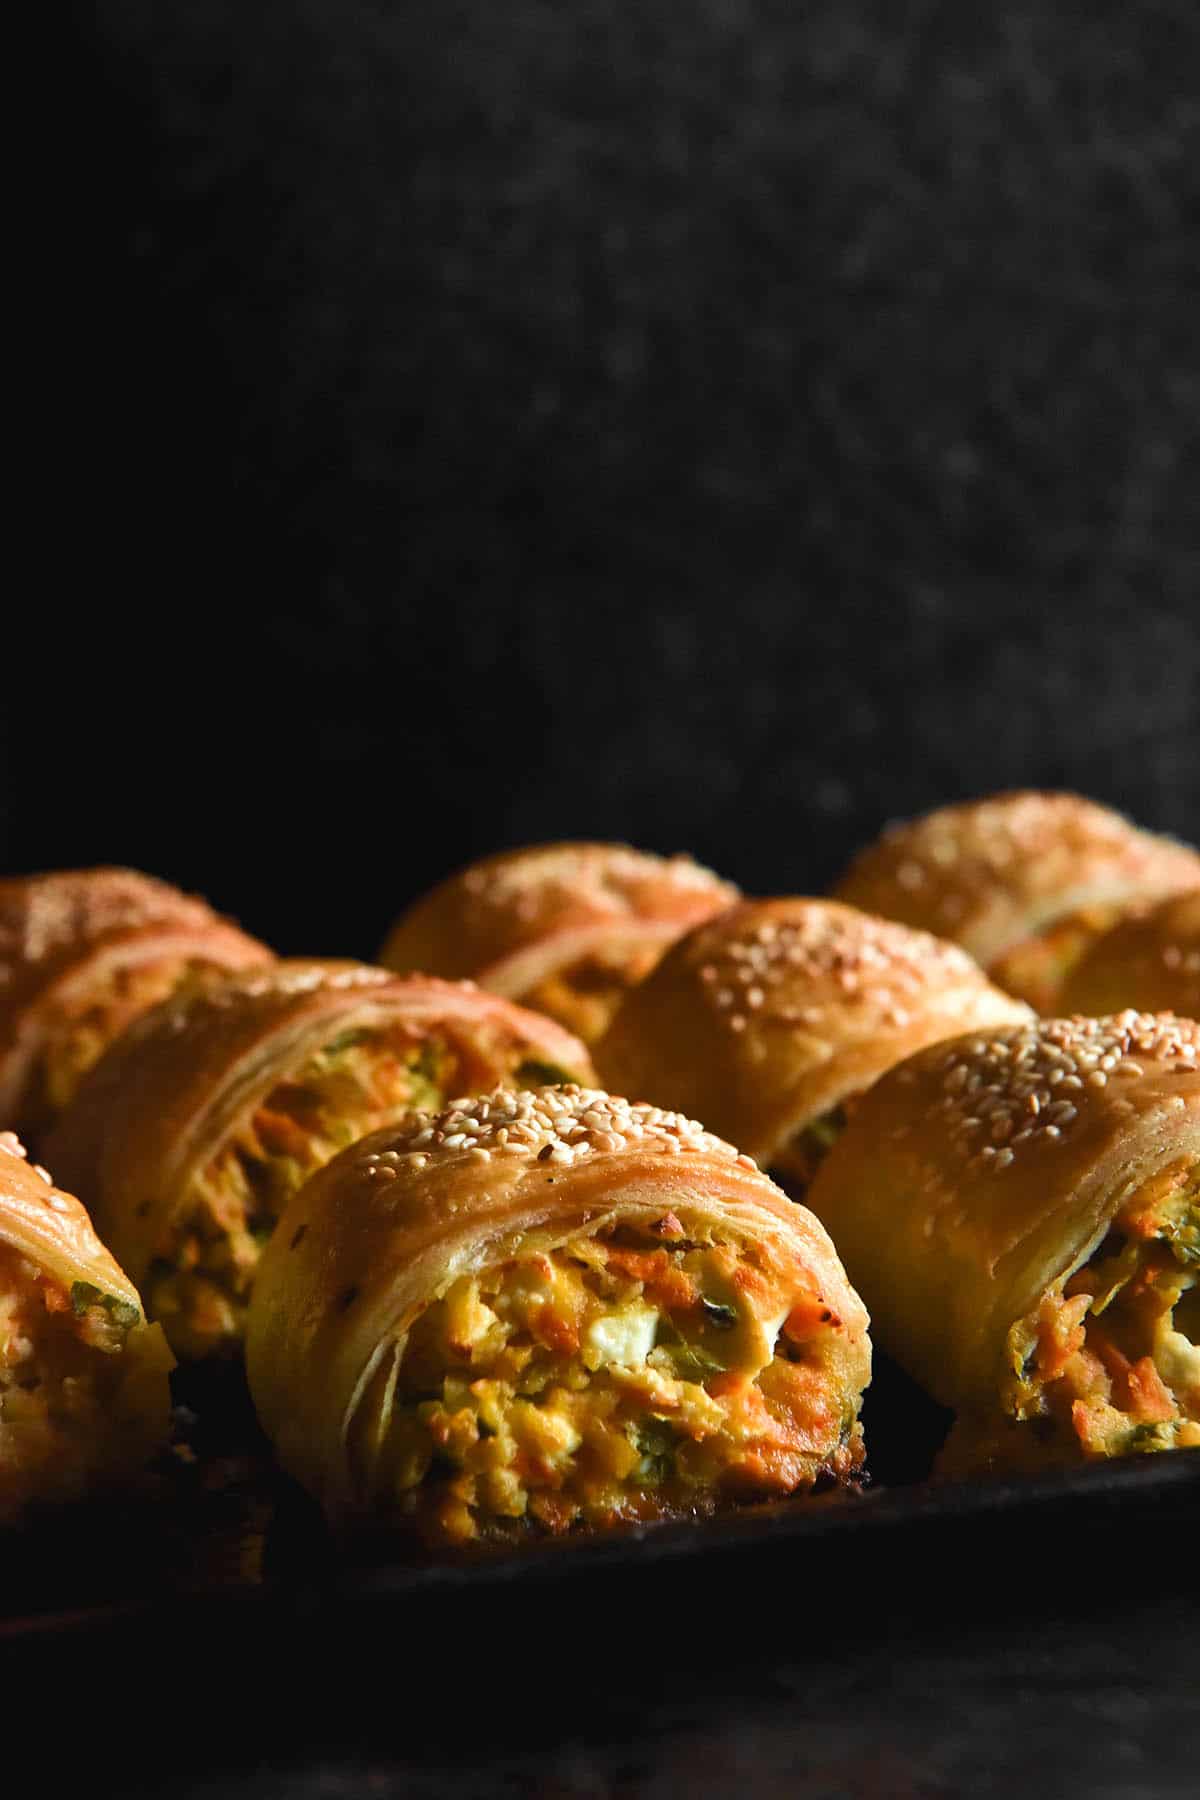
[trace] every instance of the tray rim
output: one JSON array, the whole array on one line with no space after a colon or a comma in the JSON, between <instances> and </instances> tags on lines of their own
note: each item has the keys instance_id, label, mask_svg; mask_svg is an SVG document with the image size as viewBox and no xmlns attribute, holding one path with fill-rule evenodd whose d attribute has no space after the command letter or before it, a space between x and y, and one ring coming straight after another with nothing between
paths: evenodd
<instances>
[{"instance_id":1,"label":"tray rim","mask_svg":"<svg viewBox=\"0 0 1200 1800\"><path fill-rule=\"evenodd\" d=\"M640 1524L453 1558L389 1559L365 1555L361 1546L334 1552L323 1575L305 1580L275 1579L166 1590L119 1602L0 1615L0 1654L36 1642L159 1625L171 1635L189 1631L203 1618L266 1620L336 1609L347 1604L458 1597L476 1590L575 1577L585 1579L642 1565L647 1571L697 1558L730 1560L776 1545L782 1554L793 1546L866 1534L874 1544L891 1534L920 1535L931 1526L957 1526L981 1533L994 1518L1032 1523L1068 1505L1100 1510L1152 1506L1194 1491L1200 1500L1200 1447L1037 1474L1005 1475L849 1490L766 1503L703 1519Z\"/></svg>"}]
</instances>

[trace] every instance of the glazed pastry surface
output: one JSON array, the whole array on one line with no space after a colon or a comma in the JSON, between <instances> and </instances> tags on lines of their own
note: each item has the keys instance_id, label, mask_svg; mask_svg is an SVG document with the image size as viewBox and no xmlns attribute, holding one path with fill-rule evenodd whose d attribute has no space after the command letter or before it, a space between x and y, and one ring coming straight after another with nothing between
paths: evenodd
<instances>
[{"instance_id":1,"label":"glazed pastry surface","mask_svg":"<svg viewBox=\"0 0 1200 1800\"><path fill-rule=\"evenodd\" d=\"M1188 846L1144 831L1112 809L1071 793L1019 791L948 807L893 826L856 858L834 891L839 899L957 941L1004 987L1045 1013L1058 1009L1063 981L1094 938L1115 924L1129 906L1200 885L1200 854Z\"/></svg>"},{"instance_id":2,"label":"glazed pastry surface","mask_svg":"<svg viewBox=\"0 0 1200 1800\"><path fill-rule=\"evenodd\" d=\"M685 856L662 857L614 843L562 843L505 852L467 867L415 903L393 927L380 958L389 968L471 978L491 990L550 1014L590 1044L600 1035L626 991L646 976L672 941L688 928L738 899L738 889Z\"/></svg>"},{"instance_id":3,"label":"glazed pastry surface","mask_svg":"<svg viewBox=\"0 0 1200 1800\"><path fill-rule=\"evenodd\" d=\"M791 1180L806 1181L843 1124L847 1109L886 1069L931 1041L1029 1018L1028 1008L995 988L961 948L834 901L796 898L744 902L688 934L626 1002L594 1053L601 1078L612 1090L689 1112Z\"/></svg>"},{"instance_id":4,"label":"glazed pastry surface","mask_svg":"<svg viewBox=\"0 0 1200 1800\"><path fill-rule=\"evenodd\" d=\"M1098 1015L1130 1007L1149 1011L1168 1010L1186 1018L1200 1018L1200 887L1134 914L1097 939L1067 980L1062 998L1064 1011Z\"/></svg>"},{"instance_id":5,"label":"glazed pastry surface","mask_svg":"<svg viewBox=\"0 0 1200 1800\"><path fill-rule=\"evenodd\" d=\"M372 1516L441 1546L695 1514L853 1477L863 1457L858 1407L870 1371L866 1315L824 1230L741 1155L688 1119L572 1086L523 1093L501 1090L377 1133L321 1170L294 1198L260 1266L247 1332L247 1369L256 1408L281 1460L339 1521Z\"/></svg>"},{"instance_id":6,"label":"glazed pastry surface","mask_svg":"<svg viewBox=\"0 0 1200 1800\"><path fill-rule=\"evenodd\" d=\"M929 1392L960 1415L943 1460L947 1469L1096 1458L1200 1444L1200 1025L1131 1011L1110 1018L1046 1021L969 1036L929 1049L889 1072L863 1101L811 1187L809 1201L832 1234L871 1311L878 1340Z\"/></svg>"},{"instance_id":7,"label":"glazed pastry surface","mask_svg":"<svg viewBox=\"0 0 1200 1800\"><path fill-rule=\"evenodd\" d=\"M72 1098L87 1071L134 1018L179 988L211 974L270 962L273 953L198 899L134 870L102 868L0 880L0 1120L39 1141Z\"/></svg>"}]
</instances>

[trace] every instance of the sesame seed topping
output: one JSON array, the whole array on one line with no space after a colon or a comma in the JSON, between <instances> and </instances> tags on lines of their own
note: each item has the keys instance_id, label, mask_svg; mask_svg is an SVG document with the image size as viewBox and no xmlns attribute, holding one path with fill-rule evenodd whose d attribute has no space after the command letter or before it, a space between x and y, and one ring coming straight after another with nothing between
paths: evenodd
<instances>
[{"instance_id":1,"label":"sesame seed topping","mask_svg":"<svg viewBox=\"0 0 1200 1800\"><path fill-rule=\"evenodd\" d=\"M855 1035L902 1033L923 1016L930 995L953 1017L952 991L962 995L960 1015L965 1025L981 1015L1010 1020L1018 1003L1002 1001L974 962L958 947L927 933L826 900L796 900L744 903L696 930L678 950L712 1012L734 1034L800 1026L837 1028L844 1019Z\"/></svg>"},{"instance_id":2,"label":"sesame seed topping","mask_svg":"<svg viewBox=\"0 0 1200 1800\"><path fill-rule=\"evenodd\" d=\"M714 1154L737 1162L743 1168L756 1169L754 1162L689 1118L645 1103L634 1104L601 1091L573 1085L516 1092L498 1088L482 1103L477 1097L451 1104L436 1114L410 1112L391 1133L386 1147L361 1154L358 1166L367 1177L395 1176L392 1159L408 1158L410 1164L422 1168L449 1156L464 1155L474 1161L539 1162L565 1168L594 1153L613 1154L632 1148L672 1156L687 1151Z\"/></svg>"},{"instance_id":3,"label":"sesame seed topping","mask_svg":"<svg viewBox=\"0 0 1200 1800\"><path fill-rule=\"evenodd\" d=\"M1109 1018L1048 1020L1011 1028L989 1040L964 1038L921 1059L941 1091L938 1111L946 1117L951 1138L966 1158L978 1154L998 1170L1012 1166L1017 1145L1058 1140L1093 1108L1114 1106L1106 1091L1111 1074L1175 1073L1200 1076L1200 1025L1171 1015L1140 1014L1131 1010ZM986 1123L991 1142L980 1147L975 1133Z\"/></svg>"},{"instance_id":4,"label":"sesame seed topping","mask_svg":"<svg viewBox=\"0 0 1200 1800\"><path fill-rule=\"evenodd\" d=\"M922 925L938 921L988 962L1006 948L1032 898L1055 902L1078 886L1082 868L1095 880L1149 895L1195 887L1200 881L1200 858L1187 846L1143 830L1112 809L1070 793L1022 790L943 808L917 819L893 824L852 862L837 890L842 899Z\"/></svg>"}]
</instances>

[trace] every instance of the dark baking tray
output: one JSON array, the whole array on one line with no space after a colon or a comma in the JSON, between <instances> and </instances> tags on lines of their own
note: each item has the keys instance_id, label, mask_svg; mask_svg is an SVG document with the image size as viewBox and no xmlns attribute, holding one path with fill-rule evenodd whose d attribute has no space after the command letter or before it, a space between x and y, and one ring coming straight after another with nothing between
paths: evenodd
<instances>
[{"instance_id":1,"label":"dark baking tray","mask_svg":"<svg viewBox=\"0 0 1200 1800\"><path fill-rule=\"evenodd\" d=\"M0 1534L0 1653L103 1641L159 1646L170 1660L219 1638L225 1660L269 1639L272 1655L299 1633L371 1634L401 1616L405 1627L439 1639L470 1609L503 1606L507 1617L537 1619L539 1591L590 1593L608 1615L626 1602L644 1606L647 1593L676 1620L717 1616L749 1592L787 1591L798 1583L810 1594L849 1578L855 1588L961 1579L973 1588L1074 1565L1088 1538L1179 1544L1175 1581L1193 1578L1186 1550L1200 1506L1200 1452L1185 1451L1032 1476L945 1482L927 1479L949 1417L879 1353L864 1409L871 1475L862 1491L839 1491L743 1509L721 1518L624 1529L451 1561L400 1556L386 1534L338 1547L308 1497L274 1468L238 1373L177 1372L179 1444L138 1499L68 1513Z\"/></svg>"}]
</instances>

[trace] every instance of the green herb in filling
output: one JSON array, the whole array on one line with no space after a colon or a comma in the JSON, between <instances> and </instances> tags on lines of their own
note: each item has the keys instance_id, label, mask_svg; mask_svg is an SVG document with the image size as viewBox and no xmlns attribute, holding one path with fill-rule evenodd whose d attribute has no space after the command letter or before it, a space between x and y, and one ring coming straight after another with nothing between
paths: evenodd
<instances>
[{"instance_id":1,"label":"green herb in filling","mask_svg":"<svg viewBox=\"0 0 1200 1800\"><path fill-rule=\"evenodd\" d=\"M535 1087L569 1085L575 1078L569 1072L554 1064L532 1059L523 1062L517 1067L516 1080L524 1087Z\"/></svg>"},{"instance_id":2,"label":"green herb in filling","mask_svg":"<svg viewBox=\"0 0 1200 1800\"><path fill-rule=\"evenodd\" d=\"M735 1328L738 1322L738 1314L736 1308L728 1304L715 1301L702 1296L701 1305L707 1322L717 1330L729 1330Z\"/></svg>"},{"instance_id":3,"label":"green herb in filling","mask_svg":"<svg viewBox=\"0 0 1200 1800\"><path fill-rule=\"evenodd\" d=\"M70 1295L72 1310L76 1317L81 1317L91 1308L98 1305L105 1310L116 1325L128 1329L138 1323L140 1316L138 1308L114 1295L106 1294L89 1282L77 1281L71 1286Z\"/></svg>"},{"instance_id":4,"label":"green herb in filling","mask_svg":"<svg viewBox=\"0 0 1200 1800\"><path fill-rule=\"evenodd\" d=\"M678 1441L677 1434L665 1420L651 1418L638 1424L634 1432L634 1443L642 1458L638 1471L639 1478L646 1480L663 1481L672 1473L675 1453Z\"/></svg>"}]
</instances>

